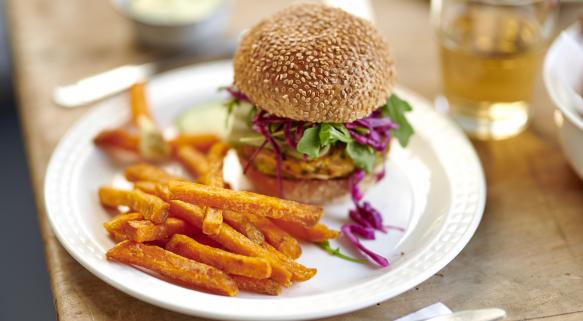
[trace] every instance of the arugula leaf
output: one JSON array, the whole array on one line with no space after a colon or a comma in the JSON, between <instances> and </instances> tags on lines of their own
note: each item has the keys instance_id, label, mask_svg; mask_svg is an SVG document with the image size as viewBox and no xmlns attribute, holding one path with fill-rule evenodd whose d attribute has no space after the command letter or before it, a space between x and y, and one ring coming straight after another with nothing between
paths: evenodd
<instances>
[{"instance_id":1,"label":"arugula leaf","mask_svg":"<svg viewBox=\"0 0 583 321\"><path fill-rule=\"evenodd\" d=\"M372 171L376 160L376 156L374 150L368 146L358 143L354 141L347 129L341 124L337 124L323 123L305 130L303 135L298 144L297 149L298 152L308 155L310 159L318 157L322 149L327 146L330 146L339 141L347 144L346 151L348 155L354 162L356 167L364 169L368 172Z\"/></svg>"},{"instance_id":2,"label":"arugula leaf","mask_svg":"<svg viewBox=\"0 0 583 321\"><path fill-rule=\"evenodd\" d=\"M323 242L318 244L318 246L331 255L335 256L348 261L358 263L366 263L369 261L365 259L357 259L346 255L340 252L340 248L333 249L330 245L328 240Z\"/></svg>"},{"instance_id":3,"label":"arugula leaf","mask_svg":"<svg viewBox=\"0 0 583 321\"><path fill-rule=\"evenodd\" d=\"M310 159L316 158L321 154L322 148L341 142L346 144L346 152L350 158L354 161L356 167L363 169L368 172L372 171L377 158L374 150L369 146L361 144L355 141L344 124L332 123L322 123L305 130L303 135L298 144L297 149L298 152L308 155ZM412 110L411 105L393 93L381 108L384 117L388 117L394 122L399 125L400 128L391 130L392 135L397 138L400 144L404 147L408 144L411 136L414 132L413 128L406 118L405 113ZM363 135L368 135L368 129L363 127L357 127L353 129Z\"/></svg>"},{"instance_id":4,"label":"arugula leaf","mask_svg":"<svg viewBox=\"0 0 583 321\"><path fill-rule=\"evenodd\" d=\"M225 127L228 127L230 116L231 116L233 111L236 107L240 105L241 102L238 100L234 98L232 98L225 102L224 105L227 109L227 117L225 117Z\"/></svg>"},{"instance_id":5,"label":"arugula leaf","mask_svg":"<svg viewBox=\"0 0 583 321\"><path fill-rule=\"evenodd\" d=\"M343 124L335 124L325 123L321 125L319 133L320 145L322 146L331 145L339 141L346 143L348 143L353 140L350 134Z\"/></svg>"},{"instance_id":6,"label":"arugula leaf","mask_svg":"<svg viewBox=\"0 0 583 321\"><path fill-rule=\"evenodd\" d=\"M236 99L233 98L224 103L225 107L226 105L228 115L229 115L233 112L234 108L240 104L240 101Z\"/></svg>"},{"instance_id":7,"label":"arugula leaf","mask_svg":"<svg viewBox=\"0 0 583 321\"><path fill-rule=\"evenodd\" d=\"M346 151L349 156L355 163L356 167L364 169L368 173L372 172L376 160L376 156L372 148L368 146L360 144L355 141L350 141L347 145Z\"/></svg>"},{"instance_id":8,"label":"arugula leaf","mask_svg":"<svg viewBox=\"0 0 583 321\"><path fill-rule=\"evenodd\" d=\"M319 135L320 127L315 126L305 130L302 137L298 143L297 147L297 151L301 153L306 154L311 159L318 157L320 153L321 147Z\"/></svg>"},{"instance_id":9,"label":"arugula leaf","mask_svg":"<svg viewBox=\"0 0 583 321\"><path fill-rule=\"evenodd\" d=\"M251 128L253 124L253 119L257 113L257 110L253 105L252 108L249 109L249 112L247 116L246 122L249 128Z\"/></svg>"},{"instance_id":10,"label":"arugula leaf","mask_svg":"<svg viewBox=\"0 0 583 321\"><path fill-rule=\"evenodd\" d=\"M399 129L393 129L392 133L398 140L401 146L406 147L409 141L411 136L414 134L414 130L411 125L406 118L405 113L412 111L412 108L408 102L402 99L395 94L392 94L385 105L381 107L384 116L389 117L393 121L399 125Z\"/></svg>"}]
</instances>

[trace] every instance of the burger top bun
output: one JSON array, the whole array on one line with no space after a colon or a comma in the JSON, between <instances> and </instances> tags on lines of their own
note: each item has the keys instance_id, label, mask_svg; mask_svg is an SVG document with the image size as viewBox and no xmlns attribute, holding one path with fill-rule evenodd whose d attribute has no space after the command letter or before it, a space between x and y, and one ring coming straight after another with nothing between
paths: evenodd
<instances>
[{"instance_id":1,"label":"burger top bun","mask_svg":"<svg viewBox=\"0 0 583 321\"><path fill-rule=\"evenodd\" d=\"M234 85L246 95L257 107L275 115L300 121L347 123L366 116L385 103L393 88L394 68L387 44L377 30L367 21L339 9L316 3L297 3L260 22L249 30L244 36L234 58Z\"/></svg>"}]
</instances>

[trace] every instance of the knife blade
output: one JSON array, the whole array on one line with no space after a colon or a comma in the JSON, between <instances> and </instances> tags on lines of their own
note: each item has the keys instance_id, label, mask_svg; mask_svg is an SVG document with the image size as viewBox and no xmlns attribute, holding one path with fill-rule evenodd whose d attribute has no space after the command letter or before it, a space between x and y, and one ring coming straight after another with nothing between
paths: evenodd
<instances>
[{"instance_id":1,"label":"knife blade","mask_svg":"<svg viewBox=\"0 0 583 321\"><path fill-rule=\"evenodd\" d=\"M147 63L140 65L125 65L81 80L72 84L58 87L54 90L53 97L54 102L62 107L71 108L88 104L98 100L122 91L128 88L134 83L148 79L154 74L157 69L156 63Z\"/></svg>"},{"instance_id":2,"label":"knife blade","mask_svg":"<svg viewBox=\"0 0 583 321\"><path fill-rule=\"evenodd\" d=\"M226 39L206 48L202 55L199 47L196 51L189 51L168 58L142 64L125 65L80 80L72 84L56 87L53 93L53 101L58 105L67 108L74 108L92 103L127 89L133 84L140 81L145 81L157 74L170 70L211 59L230 57L234 51L236 46L236 39Z\"/></svg>"},{"instance_id":3,"label":"knife blade","mask_svg":"<svg viewBox=\"0 0 583 321\"><path fill-rule=\"evenodd\" d=\"M437 316L432 318L421 320L422 321L495 321L504 319L506 317L506 313L504 310L496 308L491 308L487 309L470 310L455 312L448 315Z\"/></svg>"}]
</instances>

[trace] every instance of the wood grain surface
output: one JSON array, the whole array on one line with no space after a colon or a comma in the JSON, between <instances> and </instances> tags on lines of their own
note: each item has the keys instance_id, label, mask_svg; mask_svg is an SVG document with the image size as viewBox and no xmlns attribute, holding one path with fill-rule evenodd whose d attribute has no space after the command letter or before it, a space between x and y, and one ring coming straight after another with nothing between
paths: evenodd
<instances>
[{"instance_id":1,"label":"wood grain surface","mask_svg":"<svg viewBox=\"0 0 583 321\"><path fill-rule=\"evenodd\" d=\"M366 309L328 320L391 320L438 301L443 302L454 310L490 307L505 308L512 320L583 320L583 183L568 165L559 147L552 121L553 108L540 80L536 84L532 124L528 131L514 138L497 142L474 142L486 172L488 187L486 212L474 238L455 260L433 277L404 294ZM43 202L43 180L50 155L60 138L71 125L91 107L65 111L57 107L49 100L54 87L122 64L140 62L155 58L157 53L139 48L134 41L131 25L111 7L110 1L98 0L13 0L9 2L10 28L21 121L39 214L38 218L43 237L56 309L60 321L81 320L157 320L197 320L191 317L163 310L128 296L99 280L70 257L60 245L47 223ZM399 82L431 99L439 93L439 70L435 41L429 22L429 1L413 0L377 0L374 5L378 26L390 42L397 66ZM231 28L234 32L252 24L262 17L285 5L286 1L246 0L237 2ZM583 6L571 4L562 6L560 26L565 27L583 12Z\"/></svg>"}]
</instances>

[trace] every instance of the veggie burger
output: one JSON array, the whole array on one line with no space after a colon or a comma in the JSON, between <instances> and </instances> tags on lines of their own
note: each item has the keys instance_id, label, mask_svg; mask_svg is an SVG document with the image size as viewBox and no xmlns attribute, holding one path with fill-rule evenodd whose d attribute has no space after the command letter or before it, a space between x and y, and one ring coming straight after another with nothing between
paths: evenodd
<instances>
[{"instance_id":1,"label":"veggie burger","mask_svg":"<svg viewBox=\"0 0 583 321\"><path fill-rule=\"evenodd\" d=\"M226 104L231 114L229 139L235 147L246 174L258 192L307 203L321 204L350 193L355 198L361 197L356 183L363 181L373 182L384 176L384 165L393 136L402 146L406 146L413 131L404 114L412 109L409 104L393 93L395 73L394 66L387 44L377 30L367 21L336 8L314 3L303 3L293 5L255 25L243 37L234 58L234 84L226 89L232 97Z\"/></svg>"}]
</instances>

